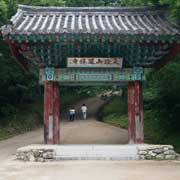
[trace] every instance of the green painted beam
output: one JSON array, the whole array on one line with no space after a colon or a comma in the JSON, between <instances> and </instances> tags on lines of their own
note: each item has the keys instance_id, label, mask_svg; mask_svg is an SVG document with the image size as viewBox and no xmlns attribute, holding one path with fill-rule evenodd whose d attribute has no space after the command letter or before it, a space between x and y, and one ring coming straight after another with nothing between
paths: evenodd
<instances>
[{"instance_id":1,"label":"green painted beam","mask_svg":"<svg viewBox=\"0 0 180 180\"><path fill-rule=\"evenodd\" d=\"M21 46L29 46L30 50L41 60L40 64L45 64L45 66L48 66L66 68L66 59L69 57L123 57L124 61L123 66L125 68L136 66L144 66L148 64L152 64L156 63L156 58L147 58L150 57L156 56L156 52L160 51L163 44L168 47L172 46L170 41L161 41L155 42L153 39L158 37L152 36L147 37L153 41L147 42L145 36L144 38L136 36L126 36L122 37L117 35L89 35L85 34L79 35L66 34L61 36L53 36L54 39L50 40L52 36L48 35L46 38L46 35L34 35L30 38L33 40L27 41L29 37L22 35L22 41L21 36L17 36L17 43L15 40L15 44L21 49ZM35 43L33 39L38 39ZM45 39L42 43L41 39Z\"/></svg>"},{"instance_id":2,"label":"green painted beam","mask_svg":"<svg viewBox=\"0 0 180 180\"><path fill-rule=\"evenodd\" d=\"M101 41L113 42L117 41L119 39L120 42L141 42L139 41L147 42L164 41L171 42L176 41L180 41L180 35L173 35L175 36L169 35L157 35L159 36L153 35L131 35L111 34L72 34L50 35L49 34L43 35L19 35L15 34L13 35L9 35L11 40L18 41L31 41L35 42L40 41L46 42L44 41L51 42L57 42L55 41L70 43L68 42L78 41L95 42L103 42Z\"/></svg>"},{"instance_id":3,"label":"green painted beam","mask_svg":"<svg viewBox=\"0 0 180 180\"><path fill-rule=\"evenodd\" d=\"M145 80L145 76L143 68L141 68L135 67L137 68L127 69L100 69L82 69L84 68L78 69L62 69L48 68L40 69L40 82L49 81L55 81L64 83L68 84L75 83L103 83L107 82L110 83L114 83L116 84L122 82L140 80L138 81L143 81Z\"/></svg>"}]
</instances>

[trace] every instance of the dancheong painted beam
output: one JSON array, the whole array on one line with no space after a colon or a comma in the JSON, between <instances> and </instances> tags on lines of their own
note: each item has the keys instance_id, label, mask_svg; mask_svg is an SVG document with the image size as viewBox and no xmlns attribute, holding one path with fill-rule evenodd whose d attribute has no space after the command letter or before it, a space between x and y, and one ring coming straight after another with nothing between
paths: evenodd
<instances>
[{"instance_id":1,"label":"dancheong painted beam","mask_svg":"<svg viewBox=\"0 0 180 180\"><path fill-rule=\"evenodd\" d=\"M123 68L131 68L135 66L142 67L151 68L158 64L163 64L164 58L169 52L174 43L180 43L180 38L179 25L169 21L167 8L166 6L148 7L72 7L41 7L20 5L18 11L10 20L8 24L4 25L1 29L4 38L8 41L11 48L14 47L15 51L23 56L29 64L32 64L41 68L48 67L63 68L67 68L67 57L105 57L107 58L118 57L123 57Z\"/></svg>"},{"instance_id":2,"label":"dancheong painted beam","mask_svg":"<svg viewBox=\"0 0 180 180\"><path fill-rule=\"evenodd\" d=\"M74 83L81 85L81 84L86 83L105 83L109 82L114 83L119 83L123 81L133 81L137 80L141 81L145 80L145 77L143 68L125 69L59 69L51 68L47 68L45 69L41 69L40 72L40 80L41 82L50 81L55 81L61 83L61 85L69 83L71 86Z\"/></svg>"}]
</instances>

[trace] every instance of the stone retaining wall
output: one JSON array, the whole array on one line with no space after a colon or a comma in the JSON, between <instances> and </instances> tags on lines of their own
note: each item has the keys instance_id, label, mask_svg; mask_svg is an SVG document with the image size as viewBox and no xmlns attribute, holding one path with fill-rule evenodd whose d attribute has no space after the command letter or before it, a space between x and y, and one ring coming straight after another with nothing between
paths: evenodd
<instances>
[{"instance_id":1,"label":"stone retaining wall","mask_svg":"<svg viewBox=\"0 0 180 180\"><path fill-rule=\"evenodd\" d=\"M42 162L51 161L55 160L56 156L55 155L55 150L52 148L48 149L44 148L38 149L40 148L31 148L33 149L21 150L22 149L17 150L16 155L17 159L20 160L26 161L37 162Z\"/></svg>"},{"instance_id":2,"label":"stone retaining wall","mask_svg":"<svg viewBox=\"0 0 180 180\"><path fill-rule=\"evenodd\" d=\"M139 144L141 145L135 144L137 145L32 145L20 148L17 151L16 156L18 160L28 161L35 162L44 162L48 161L67 160L75 160L73 159L82 160L175 160L178 154L175 153L173 146L169 145L157 145Z\"/></svg>"},{"instance_id":3,"label":"stone retaining wall","mask_svg":"<svg viewBox=\"0 0 180 180\"><path fill-rule=\"evenodd\" d=\"M138 146L138 151L139 159L146 160L175 160L176 158L176 152L174 150L173 146L169 145L140 145L142 146Z\"/></svg>"}]
</instances>

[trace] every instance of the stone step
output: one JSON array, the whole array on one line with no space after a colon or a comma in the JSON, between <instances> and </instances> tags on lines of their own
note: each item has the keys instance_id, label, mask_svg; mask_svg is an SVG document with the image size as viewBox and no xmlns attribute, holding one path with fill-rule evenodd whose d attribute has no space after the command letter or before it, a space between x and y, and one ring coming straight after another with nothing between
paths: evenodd
<instances>
[{"instance_id":1,"label":"stone step","mask_svg":"<svg viewBox=\"0 0 180 180\"><path fill-rule=\"evenodd\" d=\"M17 159L27 161L38 161L42 162L46 161L69 160L130 160L147 159L168 160L172 160L176 158L176 153L174 150L173 146L169 145L153 145L143 144L137 145L139 144L131 145L95 145L91 144L87 145L40 145L36 144L38 145L31 145L27 146L17 149L17 151L16 155Z\"/></svg>"},{"instance_id":2,"label":"stone step","mask_svg":"<svg viewBox=\"0 0 180 180\"><path fill-rule=\"evenodd\" d=\"M64 145L66 146L62 146L56 149L56 159L61 160L134 160L138 159L137 152L137 147L132 145Z\"/></svg>"}]
</instances>

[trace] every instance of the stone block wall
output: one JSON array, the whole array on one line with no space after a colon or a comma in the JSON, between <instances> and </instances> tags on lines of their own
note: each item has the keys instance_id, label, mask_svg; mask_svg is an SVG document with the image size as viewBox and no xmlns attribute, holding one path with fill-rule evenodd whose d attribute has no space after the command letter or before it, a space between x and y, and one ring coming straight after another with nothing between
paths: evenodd
<instances>
[{"instance_id":1,"label":"stone block wall","mask_svg":"<svg viewBox=\"0 0 180 180\"><path fill-rule=\"evenodd\" d=\"M30 149L27 151L17 151L16 156L17 159L20 160L26 161L37 162L43 162L55 160L55 153L54 149Z\"/></svg>"},{"instance_id":2,"label":"stone block wall","mask_svg":"<svg viewBox=\"0 0 180 180\"><path fill-rule=\"evenodd\" d=\"M18 160L28 161L35 162L44 162L49 161L66 160L70 160L74 159L79 160L115 160L129 160L133 159L134 160L174 160L179 158L177 153L174 150L173 146L169 145L160 145L137 144L133 145L79 145L32 145L20 148L17 151L16 156Z\"/></svg>"},{"instance_id":3,"label":"stone block wall","mask_svg":"<svg viewBox=\"0 0 180 180\"><path fill-rule=\"evenodd\" d=\"M177 155L175 151L174 150L173 146L169 145L142 145L137 147L138 149L138 151L139 159L144 160L174 160L176 159L176 155Z\"/></svg>"}]
</instances>

